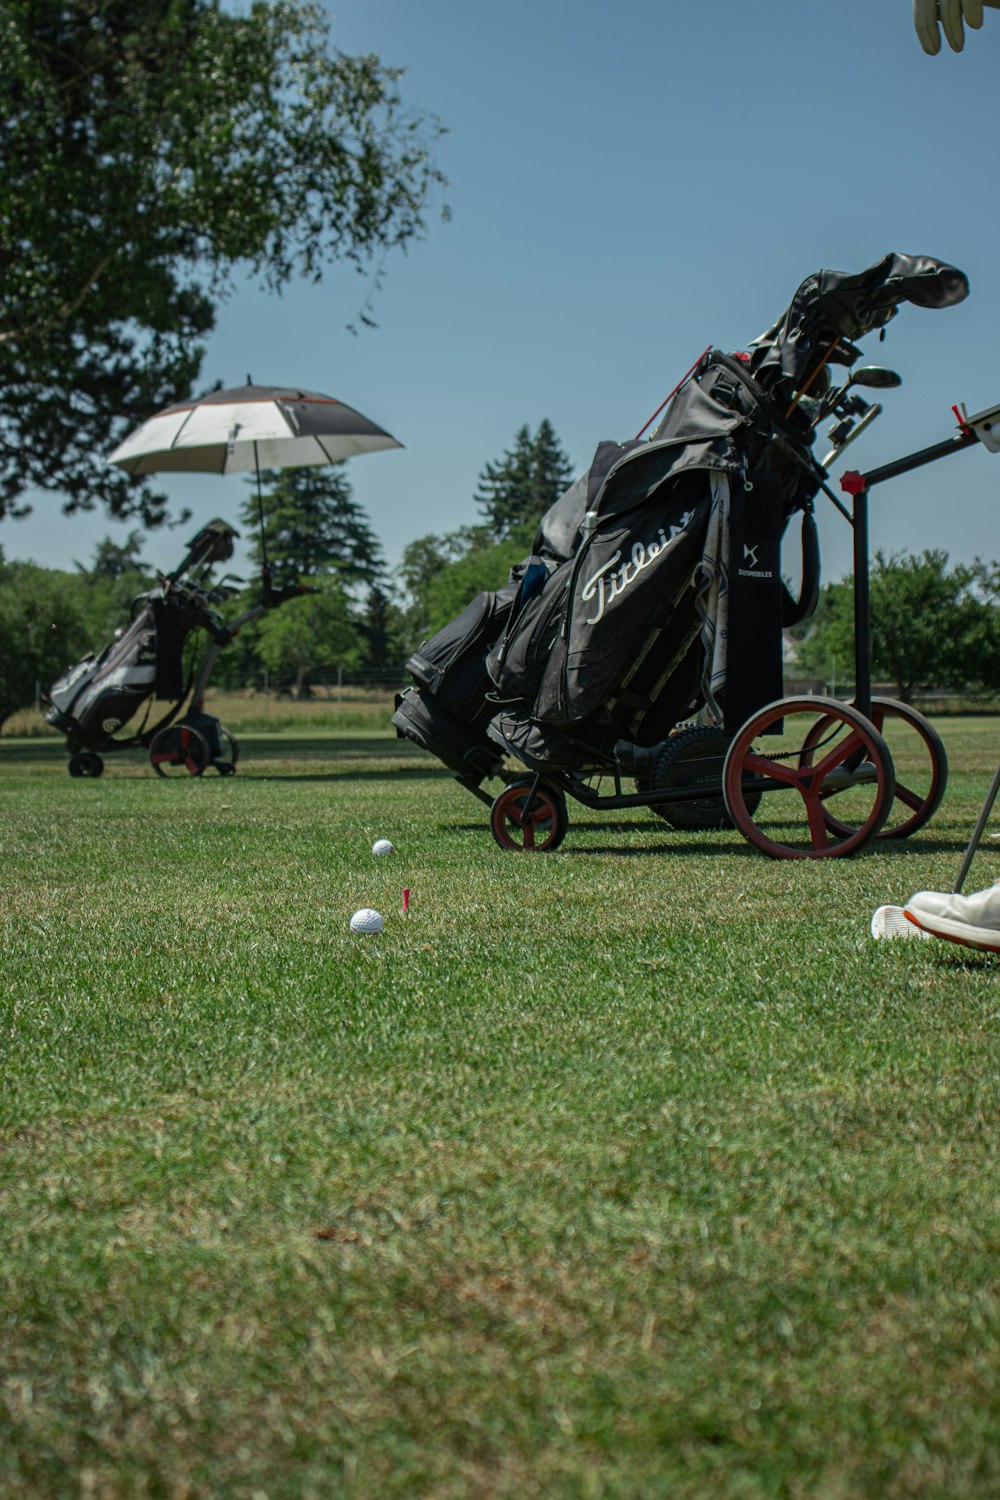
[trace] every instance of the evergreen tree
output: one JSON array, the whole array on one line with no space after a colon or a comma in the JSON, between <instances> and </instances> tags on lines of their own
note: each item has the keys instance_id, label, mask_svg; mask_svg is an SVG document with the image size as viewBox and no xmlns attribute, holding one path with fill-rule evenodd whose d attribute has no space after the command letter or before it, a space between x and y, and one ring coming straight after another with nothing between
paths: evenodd
<instances>
[{"instance_id":1,"label":"evergreen tree","mask_svg":"<svg viewBox=\"0 0 1000 1500\"><path fill-rule=\"evenodd\" d=\"M97 544L90 564L75 563L82 586L80 593L89 632L91 649L101 650L116 630L127 625L132 617L132 602L138 596L156 585L155 572L141 558L143 534L135 529L121 545L108 536Z\"/></svg>"},{"instance_id":2,"label":"evergreen tree","mask_svg":"<svg viewBox=\"0 0 1000 1500\"><path fill-rule=\"evenodd\" d=\"M385 578L385 563L380 543L362 507L355 501L342 464L324 468L303 467L261 474L261 497L267 558L275 586L297 581L316 580L333 573L345 588L370 587ZM250 552L258 566L263 563L256 482L254 478L239 517L250 533Z\"/></svg>"},{"instance_id":3,"label":"evergreen tree","mask_svg":"<svg viewBox=\"0 0 1000 1500\"><path fill-rule=\"evenodd\" d=\"M447 566L432 580L425 597L426 620L424 635L431 635L457 616L480 592L498 590L507 583L512 568L530 552L534 526L533 522L505 540L470 551Z\"/></svg>"},{"instance_id":4,"label":"evergreen tree","mask_svg":"<svg viewBox=\"0 0 1000 1500\"><path fill-rule=\"evenodd\" d=\"M543 514L567 487L573 476L572 464L562 448L550 422L543 418L533 436L526 424L516 434L513 448L507 451L499 462L486 464L480 475L475 498L485 518L491 541L505 540L516 528L537 523Z\"/></svg>"},{"instance_id":5,"label":"evergreen tree","mask_svg":"<svg viewBox=\"0 0 1000 1500\"><path fill-rule=\"evenodd\" d=\"M404 645L404 613L379 584L375 584L369 590L360 627L364 643L364 658L361 666L380 672L399 671L408 653Z\"/></svg>"},{"instance_id":6,"label":"evergreen tree","mask_svg":"<svg viewBox=\"0 0 1000 1500\"><path fill-rule=\"evenodd\" d=\"M440 536L432 534L417 538L406 546L395 574L404 596L403 605L399 613L399 633L404 659L430 632L429 597L437 578L459 560L493 545L490 529L484 526L463 527L456 531Z\"/></svg>"},{"instance_id":7,"label":"evergreen tree","mask_svg":"<svg viewBox=\"0 0 1000 1500\"><path fill-rule=\"evenodd\" d=\"M147 571L141 557L144 537L140 530L131 530L123 544L117 543L108 535L95 546L93 562L88 566L79 563L75 564L78 570L92 580L103 579L116 581L129 574Z\"/></svg>"}]
</instances>

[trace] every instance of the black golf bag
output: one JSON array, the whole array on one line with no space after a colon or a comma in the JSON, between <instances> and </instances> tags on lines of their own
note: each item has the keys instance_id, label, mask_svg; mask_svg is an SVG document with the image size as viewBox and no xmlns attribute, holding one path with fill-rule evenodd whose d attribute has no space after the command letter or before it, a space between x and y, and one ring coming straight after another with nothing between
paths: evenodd
<instances>
[{"instance_id":1,"label":"black golf bag","mask_svg":"<svg viewBox=\"0 0 1000 1500\"><path fill-rule=\"evenodd\" d=\"M926 306L948 306L968 293L963 273L930 258L890 255L859 276L822 271L803 282L784 316L740 356L708 352L674 394L650 439L599 445L590 468L544 515L531 555L515 568L506 586L475 599L461 616L420 647L407 664L416 684L399 695L393 720L398 732L433 752L473 791L510 756L531 769L588 772L620 763L624 747L655 745L693 715L731 735L757 709L782 696L782 629L812 612L819 591L819 555L812 500L827 476L810 452L832 364L851 365L860 355L852 340L888 322L904 299ZM782 581L781 538L795 513L802 516L802 587L794 601Z\"/></svg>"},{"instance_id":2,"label":"black golf bag","mask_svg":"<svg viewBox=\"0 0 1000 1500\"><path fill-rule=\"evenodd\" d=\"M89 654L66 671L47 691L45 721L66 735L72 774L100 775L100 753L149 745L155 737L178 717L193 683L190 666L185 670L185 650L193 634L204 630L218 646L231 638L216 607L231 591L222 586L209 587L208 572L215 563L230 558L237 532L219 519L205 525L189 545L188 555L173 573L162 578L159 586L133 600L131 623L99 654ZM154 712L156 702L169 704L165 711Z\"/></svg>"},{"instance_id":3,"label":"black golf bag","mask_svg":"<svg viewBox=\"0 0 1000 1500\"><path fill-rule=\"evenodd\" d=\"M184 695L183 648L192 632L202 628L217 629L216 619L182 599L151 592L134 601L135 612L131 625L99 655L87 655L48 689L45 720L65 734L75 747L103 751L141 742L137 734L125 739L116 738L151 700L180 700ZM167 720L160 718L157 729Z\"/></svg>"}]
</instances>

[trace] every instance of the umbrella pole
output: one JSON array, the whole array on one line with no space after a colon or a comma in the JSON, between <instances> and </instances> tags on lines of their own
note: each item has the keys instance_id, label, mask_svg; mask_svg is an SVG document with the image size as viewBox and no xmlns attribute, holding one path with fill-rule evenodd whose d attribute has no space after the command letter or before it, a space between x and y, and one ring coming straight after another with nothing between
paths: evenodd
<instances>
[{"instance_id":1,"label":"umbrella pole","mask_svg":"<svg viewBox=\"0 0 1000 1500\"><path fill-rule=\"evenodd\" d=\"M254 441L254 451L260 535L262 560L262 575L263 597L265 605L269 604L271 593L270 572L267 554L264 516L263 509L260 468L257 442Z\"/></svg>"}]
</instances>

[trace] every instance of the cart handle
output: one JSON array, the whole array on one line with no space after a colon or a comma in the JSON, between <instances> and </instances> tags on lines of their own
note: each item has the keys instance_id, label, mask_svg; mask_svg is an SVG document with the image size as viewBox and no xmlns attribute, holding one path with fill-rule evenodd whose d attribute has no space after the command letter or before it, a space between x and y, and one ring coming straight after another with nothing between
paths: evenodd
<instances>
[{"instance_id":1,"label":"cart handle","mask_svg":"<svg viewBox=\"0 0 1000 1500\"><path fill-rule=\"evenodd\" d=\"M981 440L978 434L971 426L963 426L949 439L900 458L865 474L858 471L848 471L840 478L840 487L854 497L880 483L916 469L968 447Z\"/></svg>"}]
</instances>

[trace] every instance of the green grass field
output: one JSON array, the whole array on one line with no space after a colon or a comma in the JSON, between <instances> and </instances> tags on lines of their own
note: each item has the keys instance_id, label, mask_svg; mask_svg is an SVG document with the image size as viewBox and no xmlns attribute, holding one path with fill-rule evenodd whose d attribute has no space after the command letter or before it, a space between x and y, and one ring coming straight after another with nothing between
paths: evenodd
<instances>
[{"instance_id":1,"label":"green grass field","mask_svg":"<svg viewBox=\"0 0 1000 1500\"><path fill-rule=\"evenodd\" d=\"M946 944L871 942L870 912L921 887L948 889L1000 751L1000 721L942 721L954 771L945 805L923 833L850 861L770 862L734 834L673 833L648 812L596 814L574 805L566 844L553 855L504 855L491 841L483 809L421 753L382 730L248 735L238 777L160 781L140 756L111 759L102 780L70 780L59 740L0 739L0 1050L0 1493L5 1497L605 1497L994 1500L1000 1492L1000 1087L1000 961ZM362 904L386 914L383 935L352 937L347 919ZM985 843L969 888L1000 878L1000 846ZM392 858L370 856L376 836L396 841Z\"/></svg>"}]
</instances>

